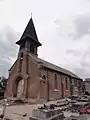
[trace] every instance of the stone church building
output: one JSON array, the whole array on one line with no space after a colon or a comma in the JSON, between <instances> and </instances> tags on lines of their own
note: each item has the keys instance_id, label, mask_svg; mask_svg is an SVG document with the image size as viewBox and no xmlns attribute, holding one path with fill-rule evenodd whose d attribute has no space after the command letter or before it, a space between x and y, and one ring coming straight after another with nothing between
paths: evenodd
<instances>
[{"instance_id":1,"label":"stone church building","mask_svg":"<svg viewBox=\"0 0 90 120\"><path fill-rule=\"evenodd\" d=\"M21 37L19 41L16 42L17 45L19 45L19 50L17 58L15 62L9 70L9 74L8 81L5 94L6 97L10 97L21 98L21 97L28 98L36 99L41 100L39 99L46 100L52 100L64 98L69 96L77 94L78 95L82 94L83 89L82 84L83 80L79 77L73 73L65 69L55 65L38 57L38 47L42 45L39 41L37 36L33 21L32 17L26 27L26 28Z\"/></svg>"}]
</instances>

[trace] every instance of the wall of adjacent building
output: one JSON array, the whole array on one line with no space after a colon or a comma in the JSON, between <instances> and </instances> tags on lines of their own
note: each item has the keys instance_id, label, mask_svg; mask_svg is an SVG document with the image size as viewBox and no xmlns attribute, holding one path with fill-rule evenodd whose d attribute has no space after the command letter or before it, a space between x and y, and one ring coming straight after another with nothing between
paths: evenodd
<instances>
[{"instance_id":1,"label":"wall of adjacent building","mask_svg":"<svg viewBox=\"0 0 90 120\"><path fill-rule=\"evenodd\" d=\"M85 87L86 91L88 91L90 94L90 78L86 78L84 82Z\"/></svg>"}]
</instances>

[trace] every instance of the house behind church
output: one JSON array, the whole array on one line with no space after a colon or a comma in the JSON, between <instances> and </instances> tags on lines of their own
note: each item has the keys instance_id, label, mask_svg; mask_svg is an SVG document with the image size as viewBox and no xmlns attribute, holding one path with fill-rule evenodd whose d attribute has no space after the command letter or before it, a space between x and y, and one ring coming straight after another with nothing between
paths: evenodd
<instances>
[{"instance_id":1,"label":"house behind church","mask_svg":"<svg viewBox=\"0 0 90 120\"><path fill-rule=\"evenodd\" d=\"M24 32L19 41L16 42L17 45L19 45L19 50L17 58L15 62L9 70L9 74L8 81L5 94L6 97L15 97L20 98L20 97L37 99L52 100L64 98L69 96L77 94L78 95L82 94L82 84L83 80L79 77L73 73L65 69L48 62L42 59L38 58L38 47L42 45L41 44L38 39L32 18L31 18Z\"/></svg>"},{"instance_id":2,"label":"house behind church","mask_svg":"<svg viewBox=\"0 0 90 120\"><path fill-rule=\"evenodd\" d=\"M86 91L88 91L90 94L90 78L85 78L84 83Z\"/></svg>"}]
</instances>

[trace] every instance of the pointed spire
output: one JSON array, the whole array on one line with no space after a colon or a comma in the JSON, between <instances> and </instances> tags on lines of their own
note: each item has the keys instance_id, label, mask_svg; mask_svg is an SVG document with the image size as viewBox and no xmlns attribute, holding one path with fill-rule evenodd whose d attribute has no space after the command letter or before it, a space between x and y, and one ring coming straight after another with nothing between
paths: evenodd
<instances>
[{"instance_id":1,"label":"pointed spire","mask_svg":"<svg viewBox=\"0 0 90 120\"><path fill-rule=\"evenodd\" d=\"M33 40L35 41L33 42L36 42L40 47L41 44L38 40L38 39L34 25L32 17L32 13L31 12L31 16L30 20L27 25L24 32L21 37L19 41L16 42L16 44L20 45L21 41L25 40L26 37L27 39L27 37Z\"/></svg>"},{"instance_id":2,"label":"pointed spire","mask_svg":"<svg viewBox=\"0 0 90 120\"><path fill-rule=\"evenodd\" d=\"M38 41L37 35L36 32L33 21L32 16L28 24L27 25L27 26L22 36L21 35L21 39L23 39L28 36L33 38L34 40Z\"/></svg>"}]
</instances>

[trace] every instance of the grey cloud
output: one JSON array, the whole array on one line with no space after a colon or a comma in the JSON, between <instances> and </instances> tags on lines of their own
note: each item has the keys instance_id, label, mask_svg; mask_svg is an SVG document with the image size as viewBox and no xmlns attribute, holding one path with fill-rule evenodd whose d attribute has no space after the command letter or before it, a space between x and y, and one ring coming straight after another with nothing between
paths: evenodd
<instances>
[{"instance_id":1,"label":"grey cloud","mask_svg":"<svg viewBox=\"0 0 90 120\"><path fill-rule=\"evenodd\" d=\"M90 13L87 13L83 14L79 15L81 14L77 15L75 15L75 19L73 19L71 20L67 18L68 22L67 24L69 25L65 26L67 21L57 18L58 19L54 20L54 22L56 26L57 33L61 36L65 36L73 38L73 40L79 39L86 35L90 34Z\"/></svg>"},{"instance_id":2,"label":"grey cloud","mask_svg":"<svg viewBox=\"0 0 90 120\"><path fill-rule=\"evenodd\" d=\"M74 50L72 49L66 50L66 55L67 53L66 60L66 64L67 62L66 67L71 66L71 68L75 73L83 78L88 77L90 77L90 72L89 74L90 68L90 47L87 47L87 49L82 51L83 50ZM72 60L68 59L68 55L71 55L72 57L72 59L70 59ZM75 59L74 61L73 56L77 58Z\"/></svg>"},{"instance_id":3,"label":"grey cloud","mask_svg":"<svg viewBox=\"0 0 90 120\"><path fill-rule=\"evenodd\" d=\"M85 76L90 77L89 73L85 68L81 68L75 67L77 68L73 68L73 71L79 76L84 79L85 79Z\"/></svg>"},{"instance_id":4,"label":"grey cloud","mask_svg":"<svg viewBox=\"0 0 90 120\"><path fill-rule=\"evenodd\" d=\"M0 76L5 75L3 76L7 76L8 75L8 71L9 67L11 67L12 62L12 58L15 58L17 53L17 46L15 44L16 40L18 40L18 39L20 35L20 34L14 31L11 27L7 26L6 26L1 30L0 31Z\"/></svg>"},{"instance_id":5,"label":"grey cloud","mask_svg":"<svg viewBox=\"0 0 90 120\"><path fill-rule=\"evenodd\" d=\"M82 67L82 68L86 69L84 68L90 68L90 63L88 63L84 61L83 60L80 64Z\"/></svg>"},{"instance_id":6,"label":"grey cloud","mask_svg":"<svg viewBox=\"0 0 90 120\"><path fill-rule=\"evenodd\" d=\"M76 20L74 21L75 31L76 29L76 34L73 36L77 38L79 37L83 37L85 35L90 34L90 13L86 13L88 14L84 14L77 16Z\"/></svg>"},{"instance_id":7,"label":"grey cloud","mask_svg":"<svg viewBox=\"0 0 90 120\"><path fill-rule=\"evenodd\" d=\"M61 23L60 19L56 19L53 21L56 25L60 25Z\"/></svg>"},{"instance_id":8,"label":"grey cloud","mask_svg":"<svg viewBox=\"0 0 90 120\"><path fill-rule=\"evenodd\" d=\"M74 56L79 56L83 53L81 51L75 50L67 50L66 52L67 56L68 54L72 54Z\"/></svg>"},{"instance_id":9,"label":"grey cloud","mask_svg":"<svg viewBox=\"0 0 90 120\"><path fill-rule=\"evenodd\" d=\"M74 40L83 40L81 41L83 42L79 41L74 42L77 43L78 47L75 47L79 49L72 48L70 45L71 48L67 48L66 51L66 55L64 59L65 63L64 67L69 68L79 76L83 77L81 78L90 77L90 72L89 74L90 68L90 47L89 43L90 35L89 37L90 31L90 13L86 13L88 14L77 15L79 16L75 15L75 20L72 20L72 26L70 27L71 24L67 26L65 26L64 22L66 21L61 21L60 19L56 19L54 22L56 26L57 32L60 36L61 37L62 37L61 35L65 36L68 40L72 38L72 42L73 44ZM85 47L84 48L84 43L85 43ZM69 19L68 20L69 22ZM86 44L85 42L86 41Z\"/></svg>"},{"instance_id":10,"label":"grey cloud","mask_svg":"<svg viewBox=\"0 0 90 120\"><path fill-rule=\"evenodd\" d=\"M86 59L90 58L90 47L88 45L86 50L82 49L78 50L79 49L67 49L66 52L67 55L71 55L70 54L77 57L82 57L83 60Z\"/></svg>"}]
</instances>

